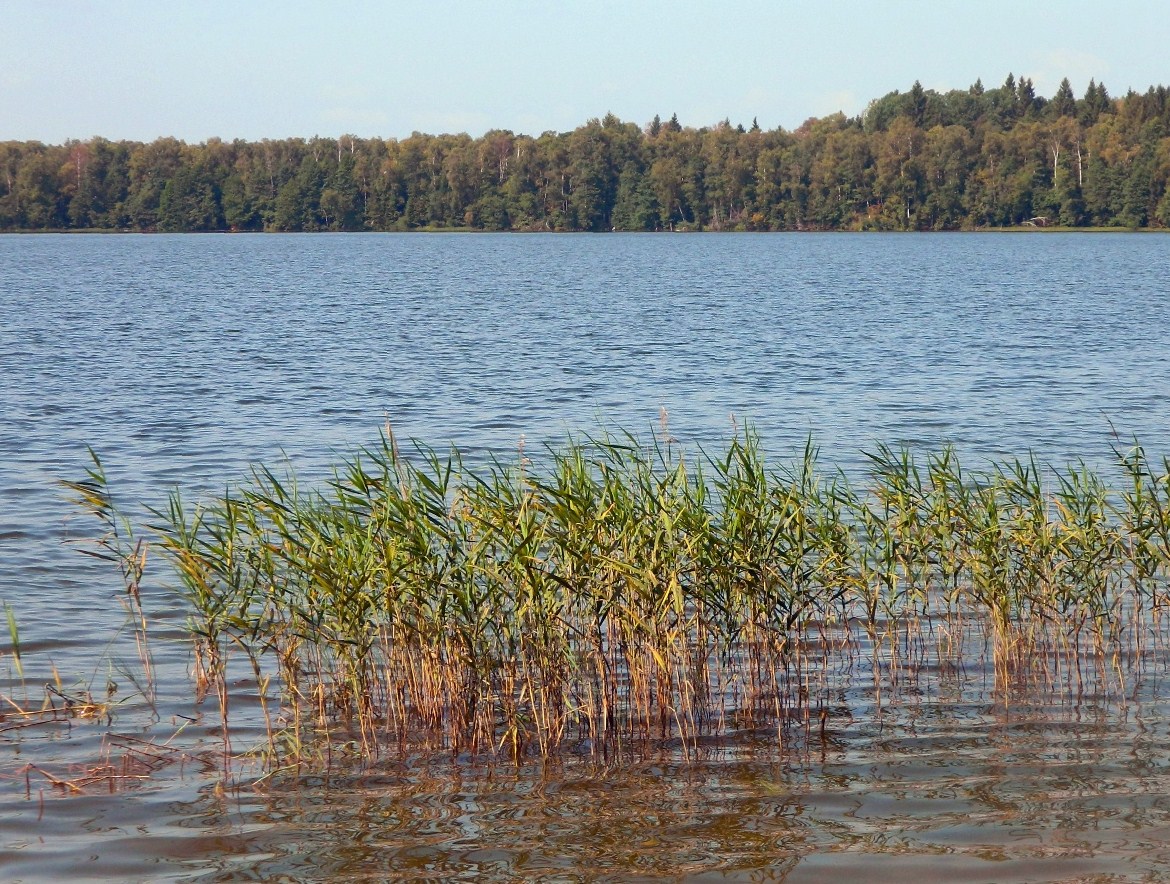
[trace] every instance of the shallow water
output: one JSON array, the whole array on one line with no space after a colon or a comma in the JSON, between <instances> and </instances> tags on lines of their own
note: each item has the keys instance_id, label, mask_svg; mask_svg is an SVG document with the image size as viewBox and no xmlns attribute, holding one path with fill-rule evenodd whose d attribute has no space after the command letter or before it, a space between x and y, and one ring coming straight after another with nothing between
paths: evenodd
<instances>
[{"instance_id":1,"label":"shallow water","mask_svg":"<svg viewBox=\"0 0 1170 884\"><path fill-rule=\"evenodd\" d=\"M704 745L696 761L673 753L604 766L571 756L547 765L485 767L461 759L418 757L381 762L354 773L274 777L257 789L218 790L209 771L170 768L133 790L67 797L6 795L0 862L7 880L49 880L70 871L105 880L369 880L487 878L491 880L905 880L905 876L958 881L1158 880L1170 861L1170 710L1149 685L1131 685L1131 700L1086 696L1076 702L984 693L977 688L980 672L962 681L928 676L878 709L871 689L844 689L821 730L792 723L779 753L775 733L738 734Z\"/></svg>"},{"instance_id":2,"label":"shallow water","mask_svg":"<svg viewBox=\"0 0 1170 884\"><path fill-rule=\"evenodd\" d=\"M1024 235L934 236L0 236L0 595L19 617L27 680L21 685L7 653L0 660L0 692L38 702L54 665L66 685L129 696L137 666L131 637L108 644L123 622L116 576L63 544L95 529L67 506L53 481L79 477L92 444L125 500L157 502L160 488L177 484L197 495L236 480L250 462L286 456L309 475L321 476L333 453L372 441L386 419L400 436L508 454L523 434L529 447L605 424L647 430L667 408L672 432L686 444L714 443L731 432L731 416L754 423L773 455L787 458L813 433L828 468L863 469L862 449L876 442L954 443L969 461L1035 450L1043 461L1107 463L1112 443L1136 434L1154 454L1170 453L1164 402L1170 359L1167 295L1168 236ZM315 782L277 779L261 790L221 790L214 764L193 749L215 745L216 725L191 702L180 614L161 585L149 593L161 696L157 720L135 702L116 711L113 724L64 722L0 731L0 879L53 880L69 875L102 880L379 880L385 877L647 878L1049 880L1155 879L1167 864L1170 741L1161 686L1154 678L1103 697L1004 696L976 666L959 684L940 676L880 707L868 689L845 684L826 729L784 754L760 735L727 741L691 764L673 755L601 769L575 757L554 768L495 769L423 757ZM107 732L166 741L187 719L178 740L191 757L117 793L61 798L42 776L16 773L31 760L61 774L99 759ZM240 742L260 735L244 709Z\"/></svg>"}]
</instances>

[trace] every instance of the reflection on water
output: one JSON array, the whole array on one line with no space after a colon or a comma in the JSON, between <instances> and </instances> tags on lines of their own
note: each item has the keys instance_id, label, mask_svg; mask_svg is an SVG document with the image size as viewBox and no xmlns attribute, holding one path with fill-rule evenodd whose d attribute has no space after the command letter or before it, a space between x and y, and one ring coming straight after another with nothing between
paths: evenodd
<instances>
[{"instance_id":1,"label":"reflection on water","mask_svg":"<svg viewBox=\"0 0 1170 884\"><path fill-rule=\"evenodd\" d=\"M1138 657L1101 658L1084 648L1078 677L1065 666L1065 678L1047 679L1043 667L1005 677L979 649L981 636L973 629L960 666L926 652L911 661L886 642L872 659L863 647L855 665L808 671L809 691L825 714L794 714L777 730L734 731L690 747L671 742L603 763L570 753L547 762L511 763L423 752L359 763L338 755L327 765L282 770L258 779L258 769L226 780L217 768L214 721L200 719L167 745L184 747L184 755L143 782L61 798L42 780L10 776L0 810L0 863L7 880L48 880L78 868L96 880L366 881L396 879L577 880L904 880L906 876L959 881L1136 880L1159 876L1170 859L1170 704L1164 698L1170 651L1147 646ZM70 730L25 734L9 743L17 761L94 756L104 729L75 724ZM263 742L263 723L255 708L236 710L236 747ZM168 730L161 721L152 727L161 744Z\"/></svg>"},{"instance_id":2,"label":"reflection on water","mask_svg":"<svg viewBox=\"0 0 1170 884\"><path fill-rule=\"evenodd\" d=\"M769 764L746 747L726 750L695 766L666 761L605 772L569 765L546 771L499 772L490 777L452 769L396 769L364 778L330 780L309 791L274 786L269 794L248 799L230 811L240 826L263 824L265 829L241 840L245 850L226 868L270 878L298 871L324 880L390 873L444 878L488 872L498 876L723 877L735 879L841 880L854 870L871 881L915 872L932 879L1010 880L1051 879L1158 869L1170 852L1162 843L1169 809L1165 775L1149 774L1166 748L1164 737L1118 741L1117 719L1104 710L1018 710L959 708L893 712L880 730L870 722L843 722L807 755ZM1144 720L1128 737L1153 725ZM1004 860L1016 860L1009 868L990 865Z\"/></svg>"},{"instance_id":3,"label":"reflection on water","mask_svg":"<svg viewBox=\"0 0 1170 884\"><path fill-rule=\"evenodd\" d=\"M111 880L334 880L433 879L658 880L664 878L813 881L906 879L982 881L1131 880L1159 874L1170 861L1170 711L1150 683L1130 684L1128 698L1087 697L1073 703L1025 692L1010 697L981 689L987 673L970 672L964 679L920 677L914 691L887 696L879 710L872 688L844 688L823 729L791 725L779 754L775 734L741 734L704 747L697 762L668 752L607 767L571 756L546 765L484 765L447 757L417 756L320 774L282 772L254 788L222 790L195 771L173 770L129 793L25 802L23 815L6 814L0 857L6 880L41 880L47 869L82 868Z\"/></svg>"},{"instance_id":4,"label":"reflection on water","mask_svg":"<svg viewBox=\"0 0 1170 884\"><path fill-rule=\"evenodd\" d=\"M223 487L255 460L287 456L317 476L333 451L369 442L387 417L400 433L476 451L509 451L523 433L532 445L606 420L637 429L668 407L673 431L689 443L725 438L731 414L752 418L775 453L792 452L814 430L829 462L856 471L870 442L953 443L976 459L1036 449L1043 461L1107 458L1112 422L1123 438L1135 432L1155 454L1170 453L1163 403L1170 337L1164 276L1170 237L965 237L0 237L0 594L19 614L26 679L0 658L0 692L39 702L46 680L132 698L136 650L110 641L124 622L115 577L62 544L93 530L64 504L52 481L80 476L88 442L106 458L116 491L145 501L174 483L194 493ZM314 778L285 771L255 788L224 786L215 755L217 724L192 702L181 612L160 584L148 592L162 700L153 711L137 700L116 709L112 731L183 747L178 758L149 780L63 799L44 777L19 772L31 762L66 776L110 752L103 723L65 720L19 729L0 719L0 878L6 881L512 879L972 880L1132 880L1157 877L1170 865L1170 734L1162 656L1100 690L1000 690L979 659L960 671L923 667L916 679L878 697L870 679L837 674L825 724L790 721L779 753L775 733L733 734L687 762L677 747L605 768L573 755L547 767L484 766L427 755ZM240 709L237 748L263 742L256 709Z\"/></svg>"}]
</instances>

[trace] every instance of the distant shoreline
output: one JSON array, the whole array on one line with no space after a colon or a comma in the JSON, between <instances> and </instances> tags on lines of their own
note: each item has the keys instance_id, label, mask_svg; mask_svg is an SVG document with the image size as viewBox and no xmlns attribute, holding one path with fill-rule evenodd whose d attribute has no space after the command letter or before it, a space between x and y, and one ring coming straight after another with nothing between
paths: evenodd
<instances>
[{"instance_id":1,"label":"distant shoreline","mask_svg":"<svg viewBox=\"0 0 1170 884\"><path fill-rule=\"evenodd\" d=\"M948 235L1004 233L1048 234L1059 233L1094 234L1170 234L1170 228L1107 226L1039 226L1017 225L940 230L804 229L752 231L742 230L711 230L598 231L564 230L487 230L471 227L424 227L394 230L294 231L266 230L228 230L172 231L101 228L10 229L0 230L0 235L69 235L86 234L150 236L160 235L171 236L261 235L270 236L326 235L331 236L382 234L405 235L422 234L519 235L578 235L599 236L618 234L645 236L666 235L751 235L755 236L827 234L842 235L856 234L869 235L889 234L906 235Z\"/></svg>"},{"instance_id":2,"label":"distant shoreline","mask_svg":"<svg viewBox=\"0 0 1170 884\"><path fill-rule=\"evenodd\" d=\"M1000 87L937 92L920 86L876 98L859 117L840 113L809 120L793 131L721 122L696 128L658 117L643 125L607 114L568 131L530 135L495 129L482 135L413 133L409 138L339 136L250 141L213 139L195 145L165 136L150 143L92 138L58 145L0 141L0 229L13 231L306 232L417 231L421 232L944 231L1097 232L1170 227L1170 170L1163 149L1170 136L1170 89L1161 86L1115 98L1094 81L1079 99L1065 80L1052 99L1037 95L1031 80L1009 76Z\"/></svg>"}]
</instances>

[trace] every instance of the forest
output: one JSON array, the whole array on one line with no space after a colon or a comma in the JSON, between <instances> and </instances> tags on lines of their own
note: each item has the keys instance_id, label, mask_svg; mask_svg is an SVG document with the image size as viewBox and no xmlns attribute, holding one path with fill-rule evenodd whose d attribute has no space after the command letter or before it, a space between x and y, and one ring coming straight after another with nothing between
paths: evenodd
<instances>
[{"instance_id":1,"label":"forest","mask_svg":"<svg viewBox=\"0 0 1170 884\"><path fill-rule=\"evenodd\" d=\"M572 130L531 136L493 129L482 136L413 134L406 138L321 137L191 144L169 137L146 143L91 138L58 145L15 141L0 142L0 230L253 231L370 231L452 229L537 231L774 230L944 230L1020 226L1170 228L1170 89L1160 86L1114 98L1094 80L1078 99L1066 78L1051 99L1037 95L1031 79L1009 75L1001 86L939 92L915 85L875 100L856 118L840 113L808 120L793 131L722 122L697 129L657 117L644 126L608 114Z\"/></svg>"}]
</instances>

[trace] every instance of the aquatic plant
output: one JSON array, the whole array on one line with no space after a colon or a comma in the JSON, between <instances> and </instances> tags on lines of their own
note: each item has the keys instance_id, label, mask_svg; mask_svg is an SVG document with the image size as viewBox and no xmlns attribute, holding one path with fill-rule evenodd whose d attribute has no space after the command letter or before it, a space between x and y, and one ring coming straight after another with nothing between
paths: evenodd
<instances>
[{"instance_id":1,"label":"aquatic plant","mask_svg":"<svg viewBox=\"0 0 1170 884\"><path fill-rule=\"evenodd\" d=\"M6 618L10 643L10 652L18 677L22 679L24 678L19 627L14 611L7 602L2 602Z\"/></svg>"},{"instance_id":2,"label":"aquatic plant","mask_svg":"<svg viewBox=\"0 0 1170 884\"><path fill-rule=\"evenodd\" d=\"M148 630L148 621L142 599L142 582L146 567L148 545L144 537L136 536L132 521L119 510L112 498L105 469L97 453L91 447L87 449L92 464L81 481L63 481L61 485L73 493L75 504L98 519L105 531L97 539L81 541L79 552L117 565L125 590L124 604L127 614L127 621L133 632L137 651L142 670L142 677L138 678L131 672L124 673L134 680L145 701L154 704L154 669Z\"/></svg>"},{"instance_id":3,"label":"aquatic plant","mask_svg":"<svg viewBox=\"0 0 1170 884\"><path fill-rule=\"evenodd\" d=\"M218 697L226 741L232 695L228 672L243 662L268 724L268 757L294 760L346 744L367 757L424 744L472 753L549 754L568 748L606 756L671 738L687 749L703 736L774 725L812 715L818 672L859 663L869 647L874 676L910 677L916 660L962 654L971 629L990 642L998 675L1008 681L1039 669L1051 680L1063 669L1080 681L1084 664L1121 672L1119 659L1158 626L1170 565L1170 462L1155 471L1140 446L1117 454L1125 488L1118 494L1084 464L1049 470L1029 456L965 473L953 448L919 457L906 448L877 447L864 483L819 470L811 439L796 462L771 468L752 429L738 430L721 452L685 451L664 427L645 441L627 433L604 433L471 468L456 449L444 455L418 442L404 455L388 428L376 443L343 460L326 483L304 488L293 471L258 466L240 486L192 508L175 492L156 516L157 543L179 578L195 643L197 687ZM131 588L141 579L141 552L128 528L105 542ZM100 463L87 484L73 484L91 510L106 514Z\"/></svg>"}]
</instances>

